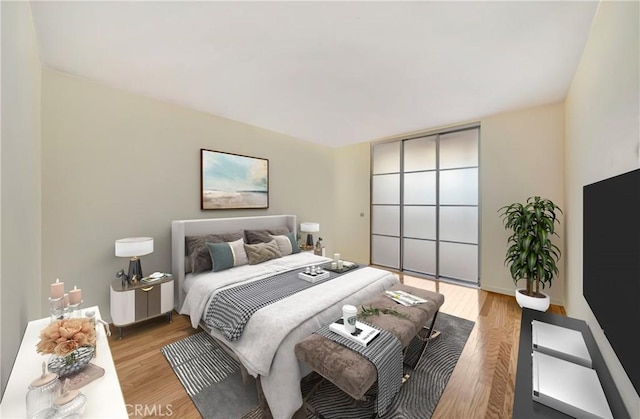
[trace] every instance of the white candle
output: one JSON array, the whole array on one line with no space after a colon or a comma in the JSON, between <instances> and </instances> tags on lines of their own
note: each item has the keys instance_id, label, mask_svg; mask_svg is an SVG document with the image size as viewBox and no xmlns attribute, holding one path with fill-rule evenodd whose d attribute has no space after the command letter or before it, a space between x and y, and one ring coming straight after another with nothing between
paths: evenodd
<instances>
[{"instance_id":1,"label":"white candle","mask_svg":"<svg viewBox=\"0 0 640 419\"><path fill-rule=\"evenodd\" d=\"M69 291L69 303L72 305L76 305L81 303L82 299L81 289L78 289L77 286L74 286L74 289Z\"/></svg>"},{"instance_id":2,"label":"white candle","mask_svg":"<svg viewBox=\"0 0 640 419\"><path fill-rule=\"evenodd\" d=\"M342 260L338 260L337 265L337 269L342 269L343 267L343 262Z\"/></svg>"},{"instance_id":3,"label":"white candle","mask_svg":"<svg viewBox=\"0 0 640 419\"><path fill-rule=\"evenodd\" d=\"M335 270L336 268L337 270L337 262L332 262L331 264L331 268Z\"/></svg>"},{"instance_id":4,"label":"white candle","mask_svg":"<svg viewBox=\"0 0 640 419\"><path fill-rule=\"evenodd\" d=\"M50 295L51 299L58 299L63 297L64 295L64 282L60 282L59 279L56 279L56 282L51 284L51 286Z\"/></svg>"},{"instance_id":5,"label":"white candle","mask_svg":"<svg viewBox=\"0 0 640 419\"><path fill-rule=\"evenodd\" d=\"M340 260L340 255L341 257L340 253L334 253L333 255L333 259L336 263L337 262Z\"/></svg>"}]
</instances>

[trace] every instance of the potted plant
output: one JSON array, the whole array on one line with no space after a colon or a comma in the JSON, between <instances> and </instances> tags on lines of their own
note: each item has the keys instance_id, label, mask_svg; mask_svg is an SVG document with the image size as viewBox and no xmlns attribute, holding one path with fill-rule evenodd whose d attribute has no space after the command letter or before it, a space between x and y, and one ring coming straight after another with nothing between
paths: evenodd
<instances>
[{"instance_id":1,"label":"potted plant","mask_svg":"<svg viewBox=\"0 0 640 419\"><path fill-rule=\"evenodd\" d=\"M516 289L515 297L520 306L531 308L541 311L546 311L550 303L549 296L541 291L540 287L551 286L554 276L558 274L558 262L561 254L560 250L551 240L551 236L556 235L555 224L559 222L557 213L562 213L562 209L550 200L536 196L527 198L526 203L513 203L497 210L503 220L505 229L513 231L508 240L508 248L506 253L505 264L509 266L510 272L515 284L523 278L526 282L526 289Z\"/></svg>"}]
</instances>

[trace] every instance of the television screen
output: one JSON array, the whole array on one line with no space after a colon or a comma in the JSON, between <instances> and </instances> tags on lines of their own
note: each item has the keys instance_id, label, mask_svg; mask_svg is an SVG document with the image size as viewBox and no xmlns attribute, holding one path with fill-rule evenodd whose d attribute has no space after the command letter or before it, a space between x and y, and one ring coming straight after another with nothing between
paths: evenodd
<instances>
[{"instance_id":1,"label":"television screen","mask_svg":"<svg viewBox=\"0 0 640 419\"><path fill-rule=\"evenodd\" d=\"M583 241L583 294L606 337L638 393L640 393L640 359L637 346L637 333L640 321L640 169L616 176L583 187Z\"/></svg>"}]
</instances>

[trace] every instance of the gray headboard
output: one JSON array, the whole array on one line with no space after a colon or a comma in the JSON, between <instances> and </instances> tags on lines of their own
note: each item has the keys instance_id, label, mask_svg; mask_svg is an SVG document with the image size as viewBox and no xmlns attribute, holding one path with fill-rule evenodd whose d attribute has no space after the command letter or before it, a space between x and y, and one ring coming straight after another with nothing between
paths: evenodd
<instances>
[{"instance_id":1,"label":"gray headboard","mask_svg":"<svg viewBox=\"0 0 640 419\"><path fill-rule=\"evenodd\" d=\"M238 217L230 218L203 219L185 220L173 220L171 226L171 261L172 273L174 280L174 307L178 313L182 306L185 296L183 285L185 277L185 237L213 233L225 233L247 229L268 229L276 227L287 226L294 234L297 233L297 223L295 215L274 215L272 216Z\"/></svg>"}]
</instances>

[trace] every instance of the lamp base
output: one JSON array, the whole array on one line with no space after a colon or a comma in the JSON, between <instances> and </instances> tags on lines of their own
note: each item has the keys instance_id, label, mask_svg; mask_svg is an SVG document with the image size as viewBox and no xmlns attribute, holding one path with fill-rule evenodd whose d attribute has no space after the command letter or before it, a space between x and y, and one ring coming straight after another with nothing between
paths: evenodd
<instances>
[{"instance_id":1,"label":"lamp base","mask_svg":"<svg viewBox=\"0 0 640 419\"><path fill-rule=\"evenodd\" d=\"M143 276L142 272L140 259L137 257L132 257L130 260L128 273L129 281L132 283L137 283Z\"/></svg>"},{"instance_id":2,"label":"lamp base","mask_svg":"<svg viewBox=\"0 0 640 419\"><path fill-rule=\"evenodd\" d=\"M307 238L306 245L309 246L314 246L314 242L313 237L311 233L308 233Z\"/></svg>"}]
</instances>

